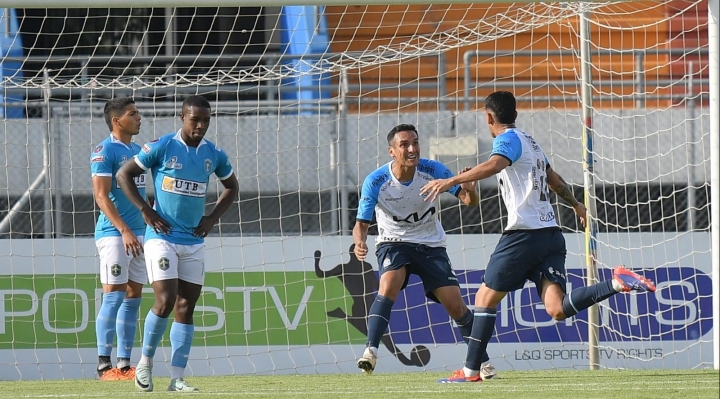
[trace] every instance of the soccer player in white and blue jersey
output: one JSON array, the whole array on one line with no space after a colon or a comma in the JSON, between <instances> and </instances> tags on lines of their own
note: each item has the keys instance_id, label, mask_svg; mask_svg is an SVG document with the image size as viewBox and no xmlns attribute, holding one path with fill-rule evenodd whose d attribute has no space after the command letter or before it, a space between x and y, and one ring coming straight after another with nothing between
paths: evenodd
<instances>
[{"instance_id":1,"label":"soccer player in white and blue jersey","mask_svg":"<svg viewBox=\"0 0 720 399\"><path fill-rule=\"evenodd\" d=\"M141 214L126 197L116 182L116 174L122 165L139 152L140 146L132 141L132 137L140 133L141 117L132 98L116 98L108 101L104 107L104 119L112 134L93 149L90 160L94 197L100 211L95 230L95 238L100 260L100 275L103 291L103 300L96 319L96 332L98 351L98 375L101 380L134 380L134 369L129 365L133 346L143 285L147 279L142 244L146 226ZM139 174L136 179L140 198L145 198L145 174ZM116 334L118 343L117 352L117 368L113 368L110 358Z\"/></svg>"},{"instance_id":2,"label":"soccer player in white and blue jersey","mask_svg":"<svg viewBox=\"0 0 720 399\"><path fill-rule=\"evenodd\" d=\"M387 135L388 149L392 161L382 166L367 176L363 183L353 235L355 256L361 261L367 256L368 248L366 242L369 227L375 213L377 222L376 252L380 277L378 292L368 316L368 339L366 349L356 365L369 375L375 369L379 344L388 326L392 307L400 291L406 287L410 274L416 274L421 278L427 298L443 305L448 313L456 322L464 339L469 336L473 319L472 314L462 299L458 281L453 271L445 248L446 235L438 217L438 209L435 201L427 202L420 196L420 190L426 183L435 179L453 177L452 172L440 162L421 158L418 135L415 125L401 124L393 128ZM468 206L477 206L479 198L474 181L445 189ZM492 378L496 373L493 366L489 363L482 369L487 378Z\"/></svg>"},{"instance_id":3,"label":"soccer player in white and blue jersey","mask_svg":"<svg viewBox=\"0 0 720 399\"><path fill-rule=\"evenodd\" d=\"M153 358L167 326L170 314L174 311L174 321L170 329L171 355L171 381L167 391L195 392L199 390L187 383L184 377L194 334L193 313L204 282L205 272L204 239L238 196L238 183L226 152L204 138L210 123L211 111L209 102L201 96L193 95L184 100L180 117L182 124L181 130L145 144L132 162L128 162L118 174L122 189L142 214L148 226L145 237L145 256L149 280L155 293L155 302L145 319L141 360L137 364L135 384L142 391L153 391L152 371ZM142 199L132 179L146 171L151 170L155 192L154 208L150 208ZM209 178L214 173L225 188L210 215L204 216L205 199Z\"/></svg>"},{"instance_id":4,"label":"soccer player in white and blue jersey","mask_svg":"<svg viewBox=\"0 0 720 399\"><path fill-rule=\"evenodd\" d=\"M524 288L527 279L533 282L548 314L556 320L563 320L618 293L631 291L654 292L656 288L651 281L621 266L615 267L613 279L589 286L577 288L566 294L565 269L566 247L563 235L557 224L554 210L550 201L548 188L570 204L585 225L586 207L576 200L563 178L551 168L544 152L535 139L515 126L517 115L515 98L511 92L499 91L489 95L485 102L486 119L493 139L493 148L489 159L465 173L452 178L430 181L421 191L432 201L438 194L455 185L483 179L496 175L508 214L507 225L488 263L482 284L476 295L473 325L464 368L455 372L448 378L437 381L441 383L481 382L480 365L493 332L498 305L508 292Z\"/></svg>"}]
</instances>

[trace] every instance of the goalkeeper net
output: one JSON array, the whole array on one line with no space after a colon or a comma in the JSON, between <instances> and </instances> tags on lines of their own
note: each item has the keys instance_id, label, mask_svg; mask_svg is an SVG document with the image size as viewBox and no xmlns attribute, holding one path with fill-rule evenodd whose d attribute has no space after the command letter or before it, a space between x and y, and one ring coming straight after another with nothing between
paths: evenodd
<instances>
[{"instance_id":1,"label":"goalkeeper net","mask_svg":"<svg viewBox=\"0 0 720 399\"><path fill-rule=\"evenodd\" d=\"M96 359L94 322L101 298L93 233L98 209L93 199L88 158L94 146L109 135L101 112L105 101L114 96L133 96L143 117L140 144L178 129L181 100L190 93L207 96L214 109L208 138L229 154L240 183L240 197L206 241L206 282L196 313L196 334L188 368L195 375L354 372L366 340L366 317L378 286L378 266L372 256L362 263L350 251L360 185L367 174L388 161L385 133L400 122L418 126L423 157L441 160L454 172L486 160L492 145L482 109L484 97L495 90L512 90L518 99L518 126L536 137L554 168L570 183L577 198L583 199L583 106L591 106L594 137L591 199L597 211L593 245L600 280L608 279L617 263L642 272L659 285L652 295L618 295L599 305L599 366L611 368L703 368L713 364L712 260L710 202L712 112L709 58L718 51L708 46L708 1L674 1L357 5L236 7L221 1L207 2L214 7L183 8L171 0L150 0L147 8L2 8L0 123L0 262L0 379L81 378L94 376ZM498 370L588 368L590 354L586 311L561 323L550 319L530 284L503 300L489 354ZM457 369L464 361L466 345L441 305L426 301L421 282L413 276L396 302L380 354L378 372ZM495 180L480 181L481 205L469 209L450 196L441 197L441 218L448 235L448 251L469 305L507 218ZM587 284L585 235L571 208L558 200L555 214L568 242L568 289ZM588 16L592 104L582 104L580 19ZM169 375L169 340L155 358L155 375ZM213 181L207 204L212 207L222 186ZM141 319L152 305L152 289L146 288ZM61 0L55 7L81 7L83 0ZM142 319L135 344L140 346Z\"/></svg>"}]
</instances>

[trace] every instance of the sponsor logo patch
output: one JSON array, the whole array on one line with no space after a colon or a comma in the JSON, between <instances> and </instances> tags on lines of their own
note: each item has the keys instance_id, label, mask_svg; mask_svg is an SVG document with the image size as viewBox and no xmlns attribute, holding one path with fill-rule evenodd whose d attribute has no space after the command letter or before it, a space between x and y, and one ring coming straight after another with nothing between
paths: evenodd
<instances>
[{"instance_id":1,"label":"sponsor logo patch","mask_svg":"<svg viewBox=\"0 0 720 399\"><path fill-rule=\"evenodd\" d=\"M114 264L110 266L110 271L112 275L112 276L116 277L120 276L122 269L120 265L118 264Z\"/></svg>"},{"instance_id":2,"label":"sponsor logo patch","mask_svg":"<svg viewBox=\"0 0 720 399\"><path fill-rule=\"evenodd\" d=\"M205 197L207 186L207 184L188 180L178 179L168 176L164 176L162 182L161 187L162 191L182 195L193 197Z\"/></svg>"},{"instance_id":3,"label":"sponsor logo patch","mask_svg":"<svg viewBox=\"0 0 720 399\"><path fill-rule=\"evenodd\" d=\"M92 152L97 153L101 152L104 147L102 146L104 145L98 145L94 150L94 151Z\"/></svg>"},{"instance_id":4,"label":"sponsor logo patch","mask_svg":"<svg viewBox=\"0 0 720 399\"><path fill-rule=\"evenodd\" d=\"M152 140L142 146L142 151L146 153L149 153L151 150L150 144L157 142L160 139L156 139Z\"/></svg>"},{"instance_id":5,"label":"sponsor logo patch","mask_svg":"<svg viewBox=\"0 0 720 399\"><path fill-rule=\"evenodd\" d=\"M177 157L175 156L173 156L169 161L165 163L165 167L171 169L182 169L183 165L182 164L177 162Z\"/></svg>"},{"instance_id":6,"label":"sponsor logo patch","mask_svg":"<svg viewBox=\"0 0 720 399\"><path fill-rule=\"evenodd\" d=\"M99 156L95 156L91 158L91 163L100 163L104 162L104 156L100 155Z\"/></svg>"}]
</instances>

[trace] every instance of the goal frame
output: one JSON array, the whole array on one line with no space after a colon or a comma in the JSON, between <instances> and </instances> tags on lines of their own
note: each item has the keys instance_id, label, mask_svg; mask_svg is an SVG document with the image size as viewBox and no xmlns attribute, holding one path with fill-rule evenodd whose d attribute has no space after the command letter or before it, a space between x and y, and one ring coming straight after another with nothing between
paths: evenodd
<instances>
[{"instance_id":1,"label":"goal frame","mask_svg":"<svg viewBox=\"0 0 720 399\"><path fill-rule=\"evenodd\" d=\"M710 223L712 255L713 307L713 326L716 336L720 330L720 262L720 81L719 38L720 0L708 0L709 66L710 160L711 173L710 182L711 202L710 209L711 219ZM581 48L583 115L584 188L586 193L591 191L594 186L592 175L592 97L590 93L592 77L588 66L593 62L590 58L588 15L582 15L581 20ZM208 0L201 4L205 7L273 6L301 5L315 4L320 5L348 5L346 0L328 0L318 1L296 0ZM1 0L0 5L3 8L101 8L96 0ZM195 7L199 4L194 0L125 0L122 4L122 8L143 7ZM595 215L594 208L586 196L590 222L586 231L586 255L589 278L597 275L594 262L594 220ZM590 347L591 353L590 368L598 368L597 353L597 309L590 312L596 316L590 324ZM358 5L401 4L427 4L428 0L358 0L352 4ZM715 339L713 343L714 369L720 370L720 339ZM443 4L466 3L466 1L442 0L434 3ZM520 3L533 3L533 0L521 0Z\"/></svg>"}]
</instances>

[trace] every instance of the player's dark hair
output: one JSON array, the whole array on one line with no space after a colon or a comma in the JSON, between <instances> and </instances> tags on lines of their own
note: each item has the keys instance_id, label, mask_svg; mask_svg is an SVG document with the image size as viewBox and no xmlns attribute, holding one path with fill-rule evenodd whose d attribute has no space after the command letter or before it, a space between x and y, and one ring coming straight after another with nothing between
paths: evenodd
<instances>
[{"instance_id":1,"label":"player's dark hair","mask_svg":"<svg viewBox=\"0 0 720 399\"><path fill-rule=\"evenodd\" d=\"M126 107L131 104L135 104L134 98L128 97L122 97L120 98L114 98L107 101L104 107L104 118L106 123L108 127L111 132L113 131L112 120L113 117L118 117L122 116L125 112Z\"/></svg>"},{"instance_id":2,"label":"player's dark hair","mask_svg":"<svg viewBox=\"0 0 720 399\"><path fill-rule=\"evenodd\" d=\"M204 108L211 109L210 103L203 97L199 95L191 95L184 100L182 106L183 111L191 107L200 107Z\"/></svg>"},{"instance_id":3,"label":"player's dark hair","mask_svg":"<svg viewBox=\"0 0 720 399\"><path fill-rule=\"evenodd\" d=\"M485 98L485 109L491 111L495 116L497 120L500 124L514 124L517 116L516 105L516 100L513 94L507 91L496 91Z\"/></svg>"},{"instance_id":4,"label":"player's dark hair","mask_svg":"<svg viewBox=\"0 0 720 399\"><path fill-rule=\"evenodd\" d=\"M388 134L387 135L387 141L389 146L392 146L392 143L395 137L396 133L403 131L414 131L417 137L419 135L415 126L411 124L401 124L392 128Z\"/></svg>"}]
</instances>

